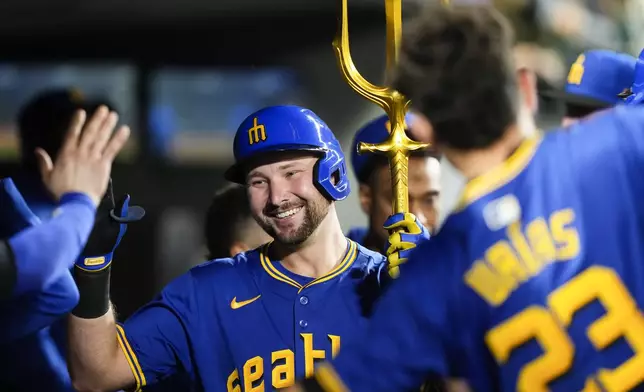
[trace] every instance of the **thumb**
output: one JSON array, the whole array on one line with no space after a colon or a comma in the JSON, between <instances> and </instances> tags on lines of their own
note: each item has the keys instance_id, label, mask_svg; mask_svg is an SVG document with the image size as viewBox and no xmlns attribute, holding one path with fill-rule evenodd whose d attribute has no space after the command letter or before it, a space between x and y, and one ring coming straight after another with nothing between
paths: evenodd
<instances>
[{"instance_id":1,"label":"thumb","mask_svg":"<svg viewBox=\"0 0 644 392\"><path fill-rule=\"evenodd\" d=\"M40 173L43 179L47 179L53 169L53 163L51 158L45 150L41 148L36 148L35 153L37 160Z\"/></svg>"}]
</instances>

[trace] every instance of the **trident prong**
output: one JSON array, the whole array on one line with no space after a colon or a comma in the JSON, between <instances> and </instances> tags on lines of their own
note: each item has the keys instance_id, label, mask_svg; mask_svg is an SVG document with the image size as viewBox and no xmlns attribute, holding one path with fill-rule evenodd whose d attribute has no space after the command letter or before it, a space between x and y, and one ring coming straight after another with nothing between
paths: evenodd
<instances>
[{"instance_id":1,"label":"trident prong","mask_svg":"<svg viewBox=\"0 0 644 392\"><path fill-rule=\"evenodd\" d=\"M368 100L375 103L385 111L389 118L391 131L388 139L378 144L359 143L358 150L361 154L366 152L379 153L387 156L389 161L393 191L392 207L393 213L401 213L409 211L408 192L408 160L410 152L427 148L429 144L413 141L405 134L405 114L408 109L410 102L404 95L389 87L376 86L365 79L355 67L350 52L348 26L348 0L339 0L340 12L338 29L333 44L340 69L345 80L356 92ZM402 17L401 0L385 0L387 43L387 68L391 69L397 63L402 30ZM390 268L390 274L394 277L398 276L398 267ZM445 5L449 0L441 0Z\"/></svg>"}]
</instances>

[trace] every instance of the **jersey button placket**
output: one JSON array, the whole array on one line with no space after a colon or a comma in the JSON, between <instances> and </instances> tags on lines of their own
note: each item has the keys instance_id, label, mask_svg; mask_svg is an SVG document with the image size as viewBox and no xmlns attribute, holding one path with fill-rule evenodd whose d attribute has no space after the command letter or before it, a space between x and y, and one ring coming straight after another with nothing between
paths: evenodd
<instances>
[{"instance_id":1,"label":"jersey button placket","mask_svg":"<svg viewBox=\"0 0 644 392\"><path fill-rule=\"evenodd\" d=\"M304 311L309 303L309 297L305 295L300 295L298 299L299 305L296 313L298 321L297 322L301 330L305 330L308 326L308 322L306 319L305 314L308 312Z\"/></svg>"}]
</instances>

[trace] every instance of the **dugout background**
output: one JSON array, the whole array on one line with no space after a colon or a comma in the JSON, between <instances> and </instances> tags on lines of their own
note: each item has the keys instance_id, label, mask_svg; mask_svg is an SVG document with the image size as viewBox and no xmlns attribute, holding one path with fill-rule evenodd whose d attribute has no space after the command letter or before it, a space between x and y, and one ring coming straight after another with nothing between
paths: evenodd
<instances>
[{"instance_id":1,"label":"dugout background","mask_svg":"<svg viewBox=\"0 0 644 392\"><path fill-rule=\"evenodd\" d=\"M231 159L232 134L238 122L255 109L267 104L294 103L312 108L331 126L347 149L358 126L380 114L380 110L354 93L341 78L330 43L336 30L336 0L56 0L3 0L0 6L0 175L10 175L15 168L16 148L14 118L18 107L40 88L55 86L77 87L87 95L107 95L133 129L133 141L114 169L113 176L116 193L130 192L134 202L147 210L146 218L130 228L117 253L113 269L113 299L122 318L150 299L166 282L202 259L202 216L215 190L224 183L220 175ZM592 47L606 47L637 54L644 45L643 33L644 7L640 0L495 0L496 5L506 13L518 28L520 61L538 70L542 85L561 85L570 64L580 51ZM367 79L380 83L384 69L384 0L349 0L352 54L357 67ZM344 229L367 222L359 210L355 194L338 206ZM539 124L546 129L557 121L560 111L554 103L543 101ZM411 14L421 1L403 0L404 11ZM489 2L484 0L461 0L461 2Z\"/></svg>"}]
</instances>

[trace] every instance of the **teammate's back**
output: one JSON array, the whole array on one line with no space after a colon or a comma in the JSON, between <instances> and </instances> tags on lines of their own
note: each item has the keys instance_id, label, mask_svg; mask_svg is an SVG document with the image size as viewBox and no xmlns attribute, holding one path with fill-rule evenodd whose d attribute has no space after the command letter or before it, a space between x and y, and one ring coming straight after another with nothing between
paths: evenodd
<instances>
[{"instance_id":1,"label":"teammate's back","mask_svg":"<svg viewBox=\"0 0 644 392\"><path fill-rule=\"evenodd\" d=\"M400 269L400 276L380 299L364 337L327 364L319 366L314 379L302 383L304 392L338 390L337 384L356 391L379 391L410 390L426 375L465 379L474 391L627 391L641 385L644 375L644 322L636 304L644 301L644 206L639 204L644 168L644 110L637 108L617 108L594 116L573 127L547 134L540 141L525 137L533 133L536 104L534 76L511 61L515 41L508 21L491 6L430 6L407 25L397 67L390 78L392 87L410 99L417 117L411 127L423 133L443 154L441 220L449 214L437 235L418 248ZM576 68L575 81L586 77L583 64ZM451 201L463 200L455 210Z\"/></svg>"},{"instance_id":2,"label":"teammate's back","mask_svg":"<svg viewBox=\"0 0 644 392\"><path fill-rule=\"evenodd\" d=\"M607 390L628 390L644 380L644 317L636 310L644 305L644 207L642 203L644 162L644 109L622 107L576 126L547 134L544 138L525 141L501 167L469 183L461 209L449 218L439 236L461 232L466 237L464 264L456 268L467 288L454 297L459 303L450 304L459 309L476 309L465 317L470 318L465 334L477 336L471 347L463 348L476 355L469 355L464 366L475 390L488 390L500 382L502 390L580 390L599 379ZM489 371L495 366L480 366L482 358L489 357L488 350L499 365L499 373Z\"/></svg>"}]
</instances>

